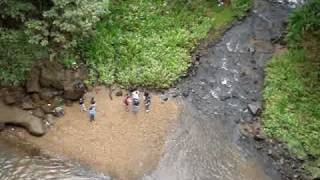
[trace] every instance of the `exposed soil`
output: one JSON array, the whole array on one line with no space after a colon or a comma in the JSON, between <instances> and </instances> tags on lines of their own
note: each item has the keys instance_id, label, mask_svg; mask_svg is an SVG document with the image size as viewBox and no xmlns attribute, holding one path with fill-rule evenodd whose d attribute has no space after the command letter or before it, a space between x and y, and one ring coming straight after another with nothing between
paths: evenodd
<instances>
[{"instance_id":1,"label":"exposed soil","mask_svg":"<svg viewBox=\"0 0 320 180\"><path fill-rule=\"evenodd\" d=\"M108 91L102 87L98 87L99 91L93 91L85 95L88 102L93 95L95 97L97 105L97 116L96 121L90 123L87 112L81 112L79 107L76 103L71 107L65 107L66 115L57 121L55 125L49 129L47 134L40 138L33 137L24 132L18 133L20 137L35 145L47 153L54 155L65 156L74 159L120 179L136 179L142 176L146 172L156 167L163 152L163 147L167 132L173 123L177 120L179 112L179 107L175 101L170 100L162 104L156 95L152 97L152 111L148 113L144 112L144 108L141 108L139 114L134 114L131 112L126 112L123 103L123 97L118 97L114 96L112 101L110 100Z\"/></svg>"}]
</instances>

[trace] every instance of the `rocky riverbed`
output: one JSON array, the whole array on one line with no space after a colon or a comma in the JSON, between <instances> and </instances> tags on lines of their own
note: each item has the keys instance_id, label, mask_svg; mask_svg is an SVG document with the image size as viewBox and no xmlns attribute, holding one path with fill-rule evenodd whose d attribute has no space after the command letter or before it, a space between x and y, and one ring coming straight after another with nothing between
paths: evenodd
<instances>
[{"instance_id":1,"label":"rocky riverbed","mask_svg":"<svg viewBox=\"0 0 320 180\"><path fill-rule=\"evenodd\" d=\"M266 61L271 58L275 50L274 44L281 36L284 30L287 16L289 12L288 4L281 4L275 1L256 0L252 10L242 22L236 22L217 43L209 45L196 55L200 63L192 72L193 76L185 79L173 90L175 97L177 93L185 97L185 108L180 118L180 123L167 141L165 154L160 163L159 167L144 179L256 179L302 179L297 171L291 169L297 166L296 160L276 158L277 151L286 152L284 146L271 140L266 141L260 126L260 115L262 108L262 94L264 79L264 68ZM253 138L259 141L260 145L255 145Z\"/></svg>"}]
</instances>

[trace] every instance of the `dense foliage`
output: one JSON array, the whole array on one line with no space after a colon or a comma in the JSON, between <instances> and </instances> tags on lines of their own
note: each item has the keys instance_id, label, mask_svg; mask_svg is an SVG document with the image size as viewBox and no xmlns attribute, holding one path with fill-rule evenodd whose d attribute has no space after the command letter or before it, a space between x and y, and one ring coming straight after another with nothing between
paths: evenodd
<instances>
[{"instance_id":1,"label":"dense foliage","mask_svg":"<svg viewBox=\"0 0 320 180\"><path fill-rule=\"evenodd\" d=\"M228 6L224 7L218 7L218 1L167 1L132 0L128 1L114 1L110 6L110 15L98 24L98 32L95 38L85 48L86 62L91 68L91 81L95 81L97 75L100 83L111 84L115 82L125 86L149 86L157 88L167 88L181 76L186 72L190 65L190 52L196 45L199 40L205 37L210 28L214 28L217 32L232 21L237 15L241 14L250 7L250 0L238 0L242 2L235 5L236 9ZM248 5L243 7L244 1ZM239 2L235 0L232 2Z\"/></svg>"},{"instance_id":2,"label":"dense foliage","mask_svg":"<svg viewBox=\"0 0 320 180\"><path fill-rule=\"evenodd\" d=\"M319 142L320 136L320 60L320 20L320 0L314 0L293 12L289 19L288 33L287 37L289 48L288 52L279 56L273 58L266 68L266 81L264 93L265 104L265 110L263 115L264 121L264 128L268 135L287 143L291 153L304 161L303 167L311 174L311 178L320 177L320 146Z\"/></svg>"},{"instance_id":3,"label":"dense foliage","mask_svg":"<svg viewBox=\"0 0 320 180\"><path fill-rule=\"evenodd\" d=\"M53 6L49 10L43 11L41 16L37 19L32 19L26 22L26 33L30 38L29 42L35 44L39 44L42 46L47 46L49 49L51 55L59 54L64 53L73 53L78 45L84 38L88 38L94 31L96 24L100 19L100 17L106 14L108 5L107 0L52 0Z\"/></svg>"},{"instance_id":4,"label":"dense foliage","mask_svg":"<svg viewBox=\"0 0 320 180\"><path fill-rule=\"evenodd\" d=\"M12 30L0 28L0 85L17 85L21 82L25 80L26 76L34 62L47 56L46 50L37 45L31 45L28 43L28 39L25 35L22 30Z\"/></svg>"},{"instance_id":5,"label":"dense foliage","mask_svg":"<svg viewBox=\"0 0 320 180\"><path fill-rule=\"evenodd\" d=\"M0 20L1 36L0 41L1 63L5 65L1 67L1 84L16 84L24 80L26 74L34 62L39 59L52 59L57 60L69 67L77 61L84 61L88 65L91 76L88 82L97 82L109 85L116 82L126 86L134 85L141 86L149 86L157 88L163 88L168 87L182 75L186 72L190 64L190 53L200 39L205 37L210 28L214 29L215 35L236 17L241 16L250 6L250 0L225 0L227 6L218 7L220 0L210 1L205 0L195 1L185 0L179 1L157 0L148 0L113 1L109 12L108 10L109 2L104 0L4 0L0 2L1 13ZM96 29L98 34L90 40ZM96 25L103 16L103 21Z\"/></svg>"},{"instance_id":6,"label":"dense foliage","mask_svg":"<svg viewBox=\"0 0 320 180\"><path fill-rule=\"evenodd\" d=\"M288 33L287 38L289 46L295 48L302 47L304 42L305 36L311 33L315 35L316 37L320 39L320 0L311 0L308 4L303 6L297 10L289 16Z\"/></svg>"},{"instance_id":7,"label":"dense foliage","mask_svg":"<svg viewBox=\"0 0 320 180\"><path fill-rule=\"evenodd\" d=\"M59 55L54 59L59 60L65 64L70 65L76 61L77 54L76 47L85 39L95 32L96 24L101 16L106 16L108 3L107 0L18 0L4 0L0 2L1 13L0 16L0 62L2 66L0 67L1 79L0 85L11 85L21 83L25 78L26 74L34 63L40 59L46 59L50 56L53 60L54 55Z\"/></svg>"}]
</instances>

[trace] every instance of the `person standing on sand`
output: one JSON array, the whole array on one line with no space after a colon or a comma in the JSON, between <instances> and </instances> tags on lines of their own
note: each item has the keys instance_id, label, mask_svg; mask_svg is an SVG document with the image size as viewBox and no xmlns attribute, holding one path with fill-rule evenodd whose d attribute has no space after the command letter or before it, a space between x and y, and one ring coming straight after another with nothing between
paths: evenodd
<instances>
[{"instance_id":1,"label":"person standing on sand","mask_svg":"<svg viewBox=\"0 0 320 180\"><path fill-rule=\"evenodd\" d=\"M140 102L139 97L139 92L140 91L136 90L132 93L133 103L133 108L132 109L134 113L137 113L139 110L139 106Z\"/></svg>"},{"instance_id":2,"label":"person standing on sand","mask_svg":"<svg viewBox=\"0 0 320 180\"><path fill-rule=\"evenodd\" d=\"M144 94L145 104L145 110L147 113L150 112L151 98L150 94L146 91Z\"/></svg>"},{"instance_id":3,"label":"person standing on sand","mask_svg":"<svg viewBox=\"0 0 320 180\"><path fill-rule=\"evenodd\" d=\"M125 98L124 99L125 109L128 113L129 109L129 107L131 96L130 98L129 94L126 94Z\"/></svg>"},{"instance_id":4,"label":"person standing on sand","mask_svg":"<svg viewBox=\"0 0 320 180\"><path fill-rule=\"evenodd\" d=\"M92 97L90 103L90 107L94 107L95 109L96 106L96 102L94 98L95 97Z\"/></svg>"},{"instance_id":5,"label":"person standing on sand","mask_svg":"<svg viewBox=\"0 0 320 180\"><path fill-rule=\"evenodd\" d=\"M84 98L83 97L79 99L80 109L81 113L83 111L87 111L84 103Z\"/></svg>"},{"instance_id":6,"label":"person standing on sand","mask_svg":"<svg viewBox=\"0 0 320 180\"><path fill-rule=\"evenodd\" d=\"M95 107L91 107L89 108L89 112L90 122L91 122L95 120L96 112L96 108Z\"/></svg>"}]
</instances>

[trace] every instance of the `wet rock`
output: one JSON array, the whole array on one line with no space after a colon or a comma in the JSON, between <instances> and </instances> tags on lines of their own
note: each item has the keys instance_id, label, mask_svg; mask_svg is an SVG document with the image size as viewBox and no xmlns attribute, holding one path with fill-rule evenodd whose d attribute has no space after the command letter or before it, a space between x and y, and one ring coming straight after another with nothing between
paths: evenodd
<instances>
[{"instance_id":1,"label":"wet rock","mask_svg":"<svg viewBox=\"0 0 320 180\"><path fill-rule=\"evenodd\" d=\"M22 101L25 96L25 93L23 88L19 87L12 87L14 88L7 89L4 91L3 100L5 104L10 105L17 104L17 105L21 104Z\"/></svg>"},{"instance_id":2,"label":"wet rock","mask_svg":"<svg viewBox=\"0 0 320 180\"><path fill-rule=\"evenodd\" d=\"M61 90L65 89L64 88L64 85L65 71L62 65L55 61L44 61L40 66L40 85L43 87L51 88L55 88Z\"/></svg>"},{"instance_id":3,"label":"wet rock","mask_svg":"<svg viewBox=\"0 0 320 180\"><path fill-rule=\"evenodd\" d=\"M183 93L182 91L182 96L186 98L187 97L189 96L189 91L184 91Z\"/></svg>"},{"instance_id":4,"label":"wet rock","mask_svg":"<svg viewBox=\"0 0 320 180\"><path fill-rule=\"evenodd\" d=\"M32 112L33 115L40 118L44 118L45 117L45 113L41 110L43 109L38 108L36 109Z\"/></svg>"},{"instance_id":5,"label":"wet rock","mask_svg":"<svg viewBox=\"0 0 320 180\"><path fill-rule=\"evenodd\" d=\"M251 103L253 104L249 104L248 107L249 111L254 115L258 115L261 111L261 108L259 104L257 103Z\"/></svg>"},{"instance_id":6,"label":"wet rock","mask_svg":"<svg viewBox=\"0 0 320 180\"><path fill-rule=\"evenodd\" d=\"M44 135L45 133L46 132L41 119L36 117L31 114L27 112L14 107L11 107L0 104L0 115L1 113L0 120L0 124L8 124L17 125L21 126L25 128L32 134L38 136Z\"/></svg>"},{"instance_id":7,"label":"wet rock","mask_svg":"<svg viewBox=\"0 0 320 180\"><path fill-rule=\"evenodd\" d=\"M254 137L255 140L258 141L263 141L267 138L263 135L261 134L256 134Z\"/></svg>"},{"instance_id":8,"label":"wet rock","mask_svg":"<svg viewBox=\"0 0 320 180\"><path fill-rule=\"evenodd\" d=\"M28 77L27 79L26 86L26 90L28 93L32 93L39 92L40 90L40 83L39 79L40 75L40 69L39 71L38 67L34 67L30 72Z\"/></svg>"}]
</instances>

